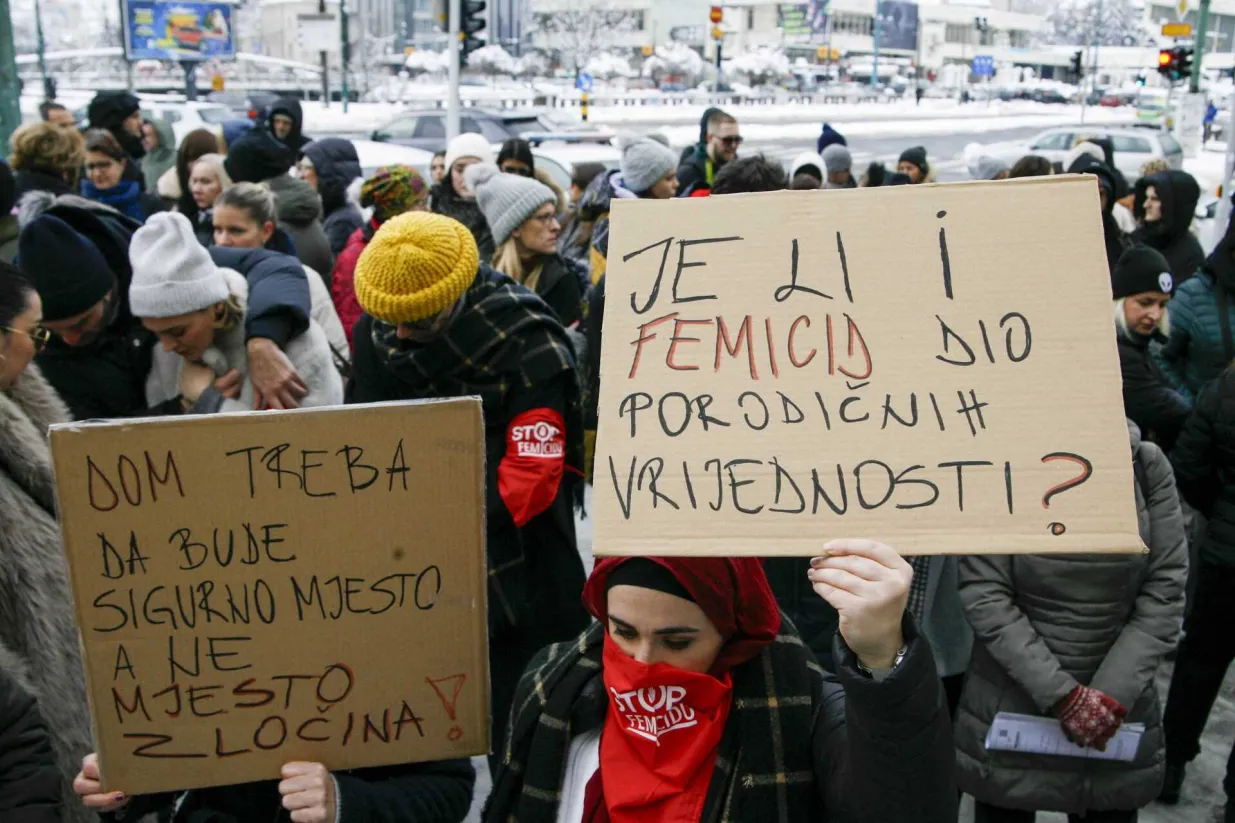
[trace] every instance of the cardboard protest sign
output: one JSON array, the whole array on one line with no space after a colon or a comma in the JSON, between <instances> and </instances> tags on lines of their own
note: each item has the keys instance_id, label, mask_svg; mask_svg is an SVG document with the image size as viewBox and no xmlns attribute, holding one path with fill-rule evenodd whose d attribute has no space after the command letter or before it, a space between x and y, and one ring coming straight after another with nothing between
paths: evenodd
<instances>
[{"instance_id":1,"label":"cardboard protest sign","mask_svg":"<svg viewBox=\"0 0 1235 823\"><path fill-rule=\"evenodd\" d=\"M56 426L51 435L59 505L88 677L88 688L105 789L135 794L274 779L286 761L321 762L333 770L482 754L489 748L483 434L480 403L473 398L448 401Z\"/></svg>"},{"instance_id":2,"label":"cardboard protest sign","mask_svg":"<svg viewBox=\"0 0 1235 823\"><path fill-rule=\"evenodd\" d=\"M828 538L861 537L883 540L906 554L1133 551L1141 549L1096 185L1092 176L982 183L725 196L685 201L615 201L608 257L596 463L595 554L813 555Z\"/></svg>"}]
</instances>

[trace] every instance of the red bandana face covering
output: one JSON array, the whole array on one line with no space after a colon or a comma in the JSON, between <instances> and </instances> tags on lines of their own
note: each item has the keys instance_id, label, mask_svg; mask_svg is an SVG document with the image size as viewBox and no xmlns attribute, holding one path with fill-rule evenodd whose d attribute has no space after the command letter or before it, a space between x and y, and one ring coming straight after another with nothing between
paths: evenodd
<instances>
[{"instance_id":1,"label":"red bandana face covering","mask_svg":"<svg viewBox=\"0 0 1235 823\"><path fill-rule=\"evenodd\" d=\"M659 821L663 823L699 823L717 755L717 750L731 706L732 680L727 672L721 680L707 674L690 672L662 663L647 665L630 658L606 633L603 651L603 678L610 700L600 746L604 805L612 823Z\"/></svg>"}]
</instances>

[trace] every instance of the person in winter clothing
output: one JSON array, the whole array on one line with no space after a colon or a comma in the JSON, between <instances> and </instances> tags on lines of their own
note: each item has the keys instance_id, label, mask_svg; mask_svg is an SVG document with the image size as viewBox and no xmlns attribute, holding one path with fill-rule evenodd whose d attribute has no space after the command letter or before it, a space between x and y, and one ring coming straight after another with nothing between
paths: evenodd
<instances>
[{"instance_id":1,"label":"person in winter clothing","mask_svg":"<svg viewBox=\"0 0 1235 823\"><path fill-rule=\"evenodd\" d=\"M444 178L431 189L431 211L458 220L471 231L483 260L490 260L495 250L495 245L488 225L475 199L475 195L467 187L464 175L467 167L476 163L493 163L493 153L487 141L479 134L464 133L451 140L446 153L446 170Z\"/></svg>"},{"instance_id":2,"label":"person in winter clothing","mask_svg":"<svg viewBox=\"0 0 1235 823\"><path fill-rule=\"evenodd\" d=\"M990 181L1007 179L1010 175L1010 169L1005 162L997 158L979 152L973 155L967 164L971 178L978 180L990 180Z\"/></svg>"},{"instance_id":3,"label":"person in winter clothing","mask_svg":"<svg viewBox=\"0 0 1235 823\"><path fill-rule=\"evenodd\" d=\"M497 157L497 165L501 172L509 174L514 174L526 177L534 177L536 170L535 159L528 141L521 138L510 138L502 144Z\"/></svg>"},{"instance_id":4,"label":"person in winter clothing","mask_svg":"<svg viewBox=\"0 0 1235 823\"><path fill-rule=\"evenodd\" d=\"M806 175L813 178L821 188L826 176L826 166L824 160L819 154L807 151L798 155L791 164L788 176L789 181L795 181L799 175Z\"/></svg>"},{"instance_id":5,"label":"person in winter clothing","mask_svg":"<svg viewBox=\"0 0 1235 823\"><path fill-rule=\"evenodd\" d=\"M1188 400L1194 400L1204 386L1217 377L1235 358L1235 341L1231 332L1235 324L1235 234L1229 226L1227 233L1210 254L1197 274L1178 286L1171 304L1171 330L1166 344L1156 351L1158 360L1169 380Z\"/></svg>"},{"instance_id":6,"label":"person in winter clothing","mask_svg":"<svg viewBox=\"0 0 1235 823\"><path fill-rule=\"evenodd\" d=\"M152 214L165 210L166 206L156 195L144 192L139 181L124 178L127 164L131 162L111 133L104 130L90 130L86 136L86 177L81 183L82 195L89 199L105 204L140 223Z\"/></svg>"},{"instance_id":7,"label":"person in winter clothing","mask_svg":"<svg viewBox=\"0 0 1235 823\"><path fill-rule=\"evenodd\" d=\"M712 189L716 176L725 165L735 159L742 140L737 119L723 111L710 109L705 115L700 143L694 147L689 156L683 158L677 169L677 176L679 196L692 196L696 190L703 191Z\"/></svg>"},{"instance_id":8,"label":"person in winter clothing","mask_svg":"<svg viewBox=\"0 0 1235 823\"><path fill-rule=\"evenodd\" d=\"M414 167L397 165L379 168L361 187L360 203L363 208L371 209L372 215L368 223L353 233L342 253L337 257L331 287L331 296L349 345L353 343L353 328L363 313L355 294L354 279L355 268L360 256L376 231L389 219L410 211L424 211L428 209L429 187L420 173Z\"/></svg>"},{"instance_id":9,"label":"person in winter clothing","mask_svg":"<svg viewBox=\"0 0 1235 823\"><path fill-rule=\"evenodd\" d=\"M282 781L270 780L153 795L126 796L118 792L102 793L99 758L93 753L86 758L73 784L80 798L79 807L99 812L104 823L118 823L144 819L144 815L169 823L238 823L252 821L321 821L339 823L458 823L466 817L471 801L476 774L469 760L452 760L333 771L320 763L292 762L282 766Z\"/></svg>"},{"instance_id":10,"label":"person in winter clothing","mask_svg":"<svg viewBox=\"0 0 1235 823\"><path fill-rule=\"evenodd\" d=\"M213 214L216 247L229 249L256 250L263 249L295 258L295 253L286 236L274 223L276 208L273 196L268 189L249 183L230 186L216 199ZM323 330L330 345L340 359L346 362L350 350L349 341L331 300L329 288L321 276L307 265L300 264L308 285L310 301L310 316ZM236 268L223 263L216 259L222 266Z\"/></svg>"},{"instance_id":11,"label":"person in winter clothing","mask_svg":"<svg viewBox=\"0 0 1235 823\"><path fill-rule=\"evenodd\" d=\"M41 120L63 128L77 128L77 122L71 111L61 104L48 99L39 104L39 114Z\"/></svg>"},{"instance_id":12,"label":"person in winter clothing","mask_svg":"<svg viewBox=\"0 0 1235 823\"><path fill-rule=\"evenodd\" d=\"M521 681L492 794L481 816L486 823L576 821L722 820L855 823L868 820L952 823L958 815L951 740L928 644L904 612L910 572L892 548L872 541L840 540L825 545L831 556L816 558L810 573L817 593L847 613L846 630L834 643L840 664L836 677L819 669L774 600L758 558L607 558L598 561L583 592L586 605L597 620L575 640L545 649L532 661ZM663 690L677 696L675 708L635 698ZM860 560L866 580L848 570Z\"/></svg>"},{"instance_id":13,"label":"person in winter clothing","mask_svg":"<svg viewBox=\"0 0 1235 823\"><path fill-rule=\"evenodd\" d=\"M1167 700L1164 722L1166 735L1166 777L1160 799L1168 803L1178 802L1187 764L1200 752L1199 740L1235 650L1231 640L1231 625L1234 615L1232 593L1235 588L1235 370L1228 366L1201 394L1170 456L1183 498L1207 519L1198 547L1197 588L1186 621ZM1228 761L1223 787L1227 800L1225 820L1235 820L1235 748Z\"/></svg>"},{"instance_id":14,"label":"person in winter clothing","mask_svg":"<svg viewBox=\"0 0 1235 823\"><path fill-rule=\"evenodd\" d=\"M622 158L619 170L600 175L581 199L579 209L580 217L592 223L591 244L589 249L590 277L593 284L598 283L607 270L610 207L613 199L668 199L676 195L675 158L672 151L658 142L647 138L623 138ZM631 175L632 183L627 180L627 174ZM675 180L669 180L671 174Z\"/></svg>"},{"instance_id":15,"label":"person in winter clothing","mask_svg":"<svg viewBox=\"0 0 1235 823\"><path fill-rule=\"evenodd\" d=\"M312 140L302 134L303 114L300 102L293 98L279 98L268 112L267 123L270 135L290 149L293 157L299 155Z\"/></svg>"},{"instance_id":16,"label":"person in winter clothing","mask_svg":"<svg viewBox=\"0 0 1235 823\"><path fill-rule=\"evenodd\" d=\"M1071 820L1136 821L1138 809L1154 800L1161 784L1163 738L1155 676L1164 657L1179 638L1187 573L1187 538L1170 465L1157 445L1143 441L1134 423L1128 423L1140 535L1148 554L969 556L960 559L960 594L976 640L955 727L959 788L976 799L975 823L1032 820L1035 810L1066 812ZM1080 747L1102 749L1124 722L1145 724L1145 732L1132 762L1104 761L1057 755L1032 755L987 750L985 742L991 723L999 711L1057 718L1065 735Z\"/></svg>"},{"instance_id":17,"label":"person in winter clothing","mask_svg":"<svg viewBox=\"0 0 1235 823\"><path fill-rule=\"evenodd\" d=\"M1104 244L1109 268L1113 269L1123 252L1124 245L1123 240L1124 236L1112 214L1117 186L1115 178L1110 168L1091 154L1085 151L1076 152L1076 158L1064 168L1068 174L1090 174L1097 178L1104 236Z\"/></svg>"},{"instance_id":18,"label":"person in winter clothing","mask_svg":"<svg viewBox=\"0 0 1235 823\"><path fill-rule=\"evenodd\" d=\"M142 143L145 155L142 159L143 186L145 191L158 195L158 184L161 177L175 166L177 155L177 145L171 125L165 119L145 119L142 124Z\"/></svg>"},{"instance_id":19,"label":"person in winter clothing","mask_svg":"<svg viewBox=\"0 0 1235 823\"><path fill-rule=\"evenodd\" d=\"M28 280L10 264L0 263L0 518L5 525L0 531L0 670L24 683L39 702L54 756L56 775L39 779L45 789L58 796L56 806L65 803L64 820L87 823L91 816L70 806L72 776L91 745L91 727L79 641L67 567L56 510L55 487L47 436L50 425L70 421L68 410L31 360L47 341L40 300ZM0 792L0 820L25 819L4 811L12 798ZM2 743L6 734L0 729L0 767L16 755ZM45 759L27 764L33 771L43 771Z\"/></svg>"},{"instance_id":20,"label":"person in winter clothing","mask_svg":"<svg viewBox=\"0 0 1235 823\"><path fill-rule=\"evenodd\" d=\"M10 138L10 154L8 161L15 174L16 194L19 201L26 193L34 191L47 192L54 196L76 193L81 168L85 162L85 140L78 131L64 128L47 123L34 123L19 128Z\"/></svg>"},{"instance_id":21,"label":"person in winter clothing","mask_svg":"<svg viewBox=\"0 0 1235 823\"><path fill-rule=\"evenodd\" d=\"M742 158L726 165L717 175L711 191L712 196L741 193L777 191L787 188L788 183L782 164L769 160L761 154L751 157Z\"/></svg>"},{"instance_id":22,"label":"person in winter clothing","mask_svg":"<svg viewBox=\"0 0 1235 823\"><path fill-rule=\"evenodd\" d=\"M101 129L109 132L120 146L128 160L125 166L124 179L137 181L140 186L144 184L141 167L141 162L145 154L142 138L142 118L139 99L127 91L105 91L97 93L88 106L87 113L90 129Z\"/></svg>"},{"instance_id":23,"label":"person in winter clothing","mask_svg":"<svg viewBox=\"0 0 1235 823\"><path fill-rule=\"evenodd\" d=\"M849 150L844 144L834 143L824 149L821 155L824 165L826 176L823 187L829 189L848 189L857 187L857 183L852 174L852 158Z\"/></svg>"},{"instance_id":24,"label":"person in winter clothing","mask_svg":"<svg viewBox=\"0 0 1235 823\"><path fill-rule=\"evenodd\" d=\"M1008 177L1012 179L1039 176L1050 176L1054 174L1054 167L1050 161L1043 157L1036 155L1026 155L1017 160L1011 168Z\"/></svg>"},{"instance_id":25,"label":"person in winter clothing","mask_svg":"<svg viewBox=\"0 0 1235 823\"><path fill-rule=\"evenodd\" d=\"M539 296L481 262L474 238L462 224L441 215L413 212L390 219L377 231L358 261L355 276L356 296L366 312L355 326L353 368L346 395L349 403L480 395L483 407L487 474L487 554L489 569L489 645L493 741L503 740L516 684L527 662L546 643L569 640L586 626L589 618L579 602L585 575L576 545L574 507L581 500L582 432L577 369L573 346L555 315ZM535 430L532 444L522 441L521 432Z\"/></svg>"},{"instance_id":26,"label":"person in winter clothing","mask_svg":"<svg viewBox=\"0 0 1235 823\"><path fill-rule=\"evenodd\" d=\"M6 163L0 162L0 261L11 264L17 255L17 241L20 229L17 216L13 210L17 203L16 180L10 168Z\"/></svg>"},{"instance_id":27,"label":"person in winter clothing","mask_svg":"<svg viewBox=\"0 0 1235 823\"><path fill-rule=\"evenodd\" d=\"M185 215L194 227L195 236L203 246L214 245L213 206L223 191L233 185L225 167L225 158L218 154L206 154L192 164L189 177L189 194L192 200L195 216Z\"/></svg>"},{"instance_id":28,"label":"person in winter clothing","mask_svg":"<svg viewBox=\"0 0 1235 823\"><path fill-rule=\"evenodd\" d=\"M559 251L568 258L590 269L590 252L596 220L600 213L596 212L597 199L609 172L601 163L576 164L569 192L571 202L558 240ZM589 202L588 209L584 208L585 199Z\"/></svg>"},{"instance_id":29,"label":"person in winter clothing","mask_svg":"<svg viewBox=\"0 0 1235 823\"><path fill-rule=\"evenodd\" d=\"M847 142L843 135L834 129L830 124L825 122L822 126L821 133L817 141L816 152L822 155L831 145L847 146Z\"/></svg>"},{"instance_id":30,"label":"person in winter clothing","mask_svg":"<svg viewBox=\"0 0 1235 823\"><path fill-rule=\"evenodd\" d=\"M325 138L308 144L297 167L303 180L316 190L321 200L323 212L322 228L327 238L333 259L341 253L351 235L364 224L364 218L358 207L348 196L354 182L363 176L358 154L352 141L339 138Z\"/></svg>"},{"instance_id":31,"label":"person in winter clothing","mask_svg":"<svg viewBox=\"0 0 1235 823\"><path fill-rule=\"evenodd\" d=\"M553 311L564 328L573 329L578 327L583 317L586 271L557 253L556 242L560 228L555 215L556 199L552 191L534 179L500 172L497 167L489 164L475 164L467 170L466 180L490 226L497 249L491 262L493 268L535 292Z\"/></svg>"},{"instance_id":32,"label":"person in winter clothing","mask_svg":"<svg viewBox=\"0 0 1235 823\"><path fill-rule=\"evenodd\" d=\"M41 296L44 323L53 337L37 359L41 370L78 420L159 415L167 410L149 408L144 397L155 339L128 310L128 289L131 276L129 245L138 223L107 207L72 195L34 200L31 195L21 204L18 264ZM294 268L246 273L249 280L249 309L245 320L251 381L273 407L294 407L297 378L281 348L307 327L310 309L309 290L304 273Z\"/></svg>"},{"instance_id":33,"label":"person in winter clothing","mask_svg":"<svg viewBox=\"0 0 1235 823\"><path fill-rule=\"evenodd\" d=\"M904 150L898 160L897 172L908 176L911 184L929 183L934 181L934 175L932 167L928 163L926 149L920 145Z\"/></svg>"},{"instance_id":34,"label":"person in winter clothing","mask_svg":"<svg viewBox=\"0 0 1235 823\"><path fill-rule=\"evenodd\" d=\"M1147 437L1169 451L1191 412L1191 403L1173 388L1148 350L1151 342L1164 343L1171 332L1167 305L1174 290L1174 282L1165 259L1159 252L1139 245L1124 252L1112 273L1112 281L1125 413Z\"/></svg>"},{"instance_id":35,"label":"person in winter clothing","mask_svg":"<svg viewBox=\"0 0 1235 823\"><path fill-rule=\"evenodd\" d=\"M196 161L207 154L222 154L220 144L216 135L208 129L196 129L186 135L177 152L175 165L160 177L156 189L160 198L175 205L176 210L188 217L190 221L196 223L198 209L190 191L189 178L191 168Z\"/></svg>"},{"instance_id":36,"label":"person in winter clothing","mask_svg":"<svg viewBox=\"0 0 1235 823\"><path fill-rule=\"evenodd\" d=\"M445 160L447 152L443 149L434 152L431 160L430 173L431 178L430 183L434 186L441 182L445 176L446 170L446 165Z\"/></svg>"},{"instance_id":37,"label":"person in winter clothing","mask_svg":"<svg viewBox=\"0 0 1235 823\"><path fill-rule=\"evenodd\" d=\"M226 154L231 146L235 145L241 138L258 128L252 119L245 118L224 120L221 126L222 135L219 149L220 153Z\"/></svg>"},{"instance_id":38,"label":"person in winter clothing","mask_svg":"<svg viewBox=\"0 0 1235 823\"><path fill-rule=\"evenodd\" d=\"M1170 272L1176 283L1181 285L1194 275L1204 262L1205 256L1198 239L1189 231L1200 194L1200 187L1194 178L1185 171L1169 170L1152 174L1136 181L1133 213L1140 227L1132 237L1133 241L1155 248L1168 260Z\"/></svg>"},{"instance_id":39,"label":"person in winter clothing","mask_svg":"<svg viewBox=\"0 0 1235 823\"><path fill-rule=\"evenodd\" d=\"M241 273L218 267L193 234L193 228L184 216L173 213L155 216L133 235L129 253L133 272L129 288L130 311L162 344L154 353L151 374L146 387L148 404L152 407L178 400L185 413L194 414L251 410L254 405L253 387L249 381L244 324L249 284ZM300 407L342 405L343 386L324 332L311 318L307 329L287 344L286 355L306 388Z\"/></svg>"},{"instance_id":40,"label":"person in winter clothing","mask_svg":"<svg viewBox=\"0 0 1235 823\"><path fill-rule=\"evenodd\" d=\"M61 792L62 779L57 767L47 728L38 710L37 701L15 673L21 664L11 653L0 649L0 817L21 823L60 823L64 818L61 809L64 802Z\"/></svg>"},{"instance_id":41,"label":"person in winter clothing","mask_svg":"<svg viewBox=\"0 0 1235 823\"><path fill-rule=\"evenodd\" d=\"M895 171L889 172L883 164L878 162L871 162L859 183L859 187L876 187L885 186L908 185L912 182L908 175Z\"/></svg>"}]
</instances>

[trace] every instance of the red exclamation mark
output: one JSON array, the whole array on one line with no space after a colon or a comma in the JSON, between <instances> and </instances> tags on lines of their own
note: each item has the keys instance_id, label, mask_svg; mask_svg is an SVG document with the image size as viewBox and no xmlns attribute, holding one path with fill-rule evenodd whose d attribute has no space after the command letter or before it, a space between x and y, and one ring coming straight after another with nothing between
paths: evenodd
<instances>
[{"instance_id":1,"label":"red exclamation mark","mask_svg":"<svg viewBox=\"0 0 1235 823\"><path fill-rule=\"evenodd\" d=\"M426 681L434 691L443 705L445 711L451 721L456 721L456 706L459 695L466 679L466 674L458 674L440 678L430 678L426 677ZM447 738L452 742L458 741L463 736L463 729L456 724L448 731ZM447 685L445 692L441 684L450 684L453 680L453 687ZM446 692L450 694L448 699Z\"/></svg>"}]
</instances>

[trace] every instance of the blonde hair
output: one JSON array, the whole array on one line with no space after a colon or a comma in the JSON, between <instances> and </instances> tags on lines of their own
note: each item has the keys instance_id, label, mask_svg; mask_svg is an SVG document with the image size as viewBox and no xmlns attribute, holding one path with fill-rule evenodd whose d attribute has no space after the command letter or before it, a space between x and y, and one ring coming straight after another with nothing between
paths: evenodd
<instances>
[{"instance_id":1,"label":"blonde hair","mask_svg":"<svg viewBox=\"0 0 1235 823\"><path fill-rule=\"evenodd\" d=\"M1146 177L1152 174L1162 171L1166 171L1170 169L1168 162L1162 158L1155 158L1145 162L1140 169L1141 177Z\"/></svg>"},{"instance_id":2,"label":"blonde hair","mask_svg":"<svg viewBox=\"0 0 1235 823\"><path fill-rule=\"evenodd\" d=\"M233 186L233 182L226 170L223 156L216 153L208 153L189 164L189 174L190 178L199 164L203 164L212 172L220 186L224 190Z\"/></svg>"},{"instance_id":3,"label":"blonde hair","mask_svg":"<svg viewBox=\"0 0 1235 823\"><path fill-rule=\"evenodd\" d=\"M46 122L39 122L20 127L11 137L9 163L13 171L25 171L41 168L55 170L70 186L76 183L81 167L85 161L85 139L76 129L59 126Z\"/></svg>"},{"instance_id":4,"label":"blonde hair","mask_svg":"<svg viewBox=\"0 0 1235 823\"><path fill-rule=\"evenodd\" d=\"M530 290L535 291L543 268L543 264L538 264L529 271L525 266L520 256L515 238L511 236L495 250L491 263L494 269L507 275Z\"/></svg>"}]
</instances>

